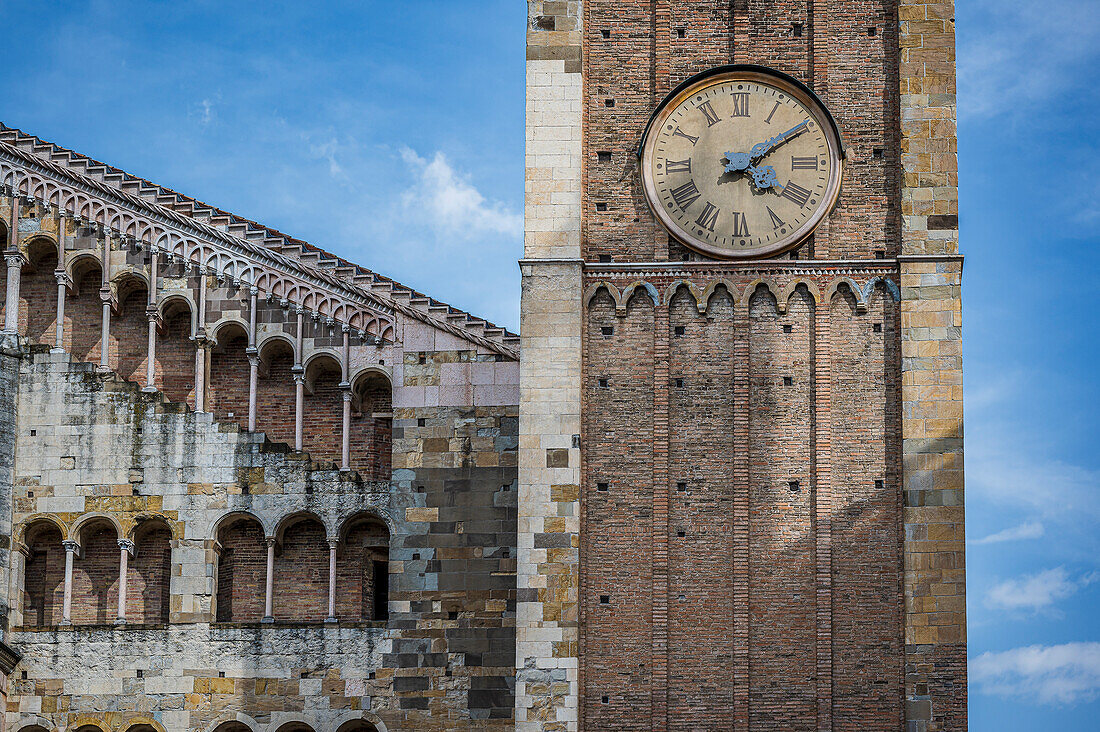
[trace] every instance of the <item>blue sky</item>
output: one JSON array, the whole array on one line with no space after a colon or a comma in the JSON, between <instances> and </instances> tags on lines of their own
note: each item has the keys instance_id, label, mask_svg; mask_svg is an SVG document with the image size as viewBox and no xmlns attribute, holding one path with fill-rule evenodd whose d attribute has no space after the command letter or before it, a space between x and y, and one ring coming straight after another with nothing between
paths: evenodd
<instances>
[{"instance_id":1,"label":"blue sky","mask_svg":"<svg viewBox=\"0 0 1100 732\"><path fill-rule=\"evenodd\" d=\"M513 329L518 325L518 260L522 240L524 3L518 0L314 3L158 2L18 3L2 0L7 58L15 61L0 78L0 120L316 244ZM1041 3L959 0L961 218L965 273L967 484L972 731L1093 730L1100 712L1100 457L1096 449L1100 323L1096 310L1100 259L1100 104L1091 79L1100 62L1100 11L1093 0L1047 0Z\"/></svg>"}]
</instances>

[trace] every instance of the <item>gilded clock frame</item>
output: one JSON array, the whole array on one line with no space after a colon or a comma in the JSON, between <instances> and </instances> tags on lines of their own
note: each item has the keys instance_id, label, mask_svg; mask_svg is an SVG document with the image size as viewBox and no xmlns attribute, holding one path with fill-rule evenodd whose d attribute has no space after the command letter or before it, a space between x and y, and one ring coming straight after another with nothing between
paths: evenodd
<instances>
[{"instance_id":1,"label":"gilded clock frame","mask_svg":"<svg viewBox=\"0 0 1100 732\"><path fill-rule=\"evenodd\" d=\"M786 252L804 242L836 206L842 186L846 150L840 130L828 108L810 88L790 75L764 66L749 64L731 64L711 68L686 80L669 93L652 114L643 132L637 152L645 197L651 210L670 235L691 249L707 256L725 260L747 260L764 258ZM702 90L729 81L743 81L760 83L775 87L800 102L823 131L829 146L830 158L834 161L825 194L813 215L798 228L779 241L744 253L718 247L681 229L660 204L659 194L652 173L653 154L657 136L652 134L681 103Z\"/></svg>"}]
</instances>

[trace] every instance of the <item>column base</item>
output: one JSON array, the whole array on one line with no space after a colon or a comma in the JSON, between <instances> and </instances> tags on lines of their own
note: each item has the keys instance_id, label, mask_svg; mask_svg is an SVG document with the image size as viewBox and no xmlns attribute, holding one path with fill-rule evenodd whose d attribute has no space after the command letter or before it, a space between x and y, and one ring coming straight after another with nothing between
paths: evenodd
<instances>
[{"instance_id":1,"label":"column base","mask_svg":"<svg viewBox=\"0 0 1100 732\"><path fill-rule=\"evenodd\" d=\"M324 622L327 624L334 624L338 623L338 618L334 617L327 617Z\"/></svg>"},{"instance_id":2,"label":"column base","mask_svg":"<svg viewBox=\"0 0 1100 732\"><path fill-rule=\"evenodd\" d=\"M115 625L118 626L126 625L127 622L125 618L116 618L114 622Z\"/></svg>"},{"instance_id":3,"label":"column base","mask_svg":"<svg viewBox=\"0 0 1100 732\"><path fill-rule=\"evenodd\" d=\"M262 623L271 624L275 623L274 622L274 618L271 616L264 616L261 620Z\"/></svg>"},{"instance_id":4,"label":"column base","mask_svg":"<svg viewBox=\"0 0 1100 732\"><path fill-rule=\"evenodd\" d=\"M71 620L63 620L59 622L59 626L71 626L72 624Z\"/></svg>"},{"instance_id":5,"label":"column base","mask_svg":"<svg viewBox=\"0 0 1100 732\"><path fill-rule=\"evenodd\" d=\"M101 374L105 374L110 373L111 369L109 366L105 366L101 364L97 364L95 368L96 373Z\"/></svg>"},{"instance_id":6,"label":"column base","mask_svg":"<svg viewBox=\"0 0 1100 732\"><path fill-rule=\"evenodd\" d=\"M156 393L160 390L154 386L146 386L141 389L141 393L151 394Z\"/></svg>"},{"instance_id":7,"label":"column base","mask_svg":"<svg viewBox=\"0 0 1100 732\"><path fill-rule=\"evenodd\" d=\"M52 347L49 352L52 354L61 354L66 353L65 349L57 347Z\"/></svg>"},{"instance_id":8,"label":"column base","mask_svg":"<svg viewBox=\"0 0 1100 732\"><path fill-rule=\"evenodd\" d=\"M0 332L0 351L6 355L19 357L24 354L23 340L17 333L5 332Z\"/></svg>"}]
</instances>

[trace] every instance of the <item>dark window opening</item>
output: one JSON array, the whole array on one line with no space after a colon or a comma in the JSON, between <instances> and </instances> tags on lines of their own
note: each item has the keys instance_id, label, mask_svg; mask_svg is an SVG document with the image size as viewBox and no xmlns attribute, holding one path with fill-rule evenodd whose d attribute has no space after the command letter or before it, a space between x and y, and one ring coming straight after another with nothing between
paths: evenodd
<instances>
[{"instance_id":1,"label":"dark window opening","mask_svg":"<svg viewBox=\"0 0 1100 732\"><path fill-rule=\"evenodd\" d=\"M601 334L604 336L612 336L614 333L614 328L611 326L603 326L601 329Z\"/></svg>"},{"instance_id":2,"label":"dark window opening","mask_svg":"<svg viewBox=\"0 0 1100 732\"><path fill-rule=\"evenodd\" d=\"M804 27L802 23L793 23L791 28L792 30L792 35L797 38L802 37Z\"/></svg>"},{"instance_id":3,"label":"dark window opening","mask_svg":"<svg viewBox=\"0 0 1100 732\"><path fill-rule=\"evenodd\" d=\"M603 163L610 163L612 160L612 153L609 151L598 151L597 154L598 162Z\"/></svg>"}]
</instances>

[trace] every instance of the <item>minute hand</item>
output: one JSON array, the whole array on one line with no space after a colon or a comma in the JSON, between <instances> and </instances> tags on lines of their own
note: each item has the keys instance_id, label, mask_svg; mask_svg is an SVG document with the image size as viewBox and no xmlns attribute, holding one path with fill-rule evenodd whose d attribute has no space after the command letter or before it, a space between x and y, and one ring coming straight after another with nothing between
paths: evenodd
<instances>
[{"instance_id":1,"label":"minute hand","mask_svg":"<svg viewBox=\"0 0 1100 732\"><path fill-rule=\"evenodd\" d=\"M756 144L751 150L750 154L751 160L757 160L763 157L779 146L800 134L808 128L809 122L808 120L764 142Z\"/></svg>"}]
</instances>

